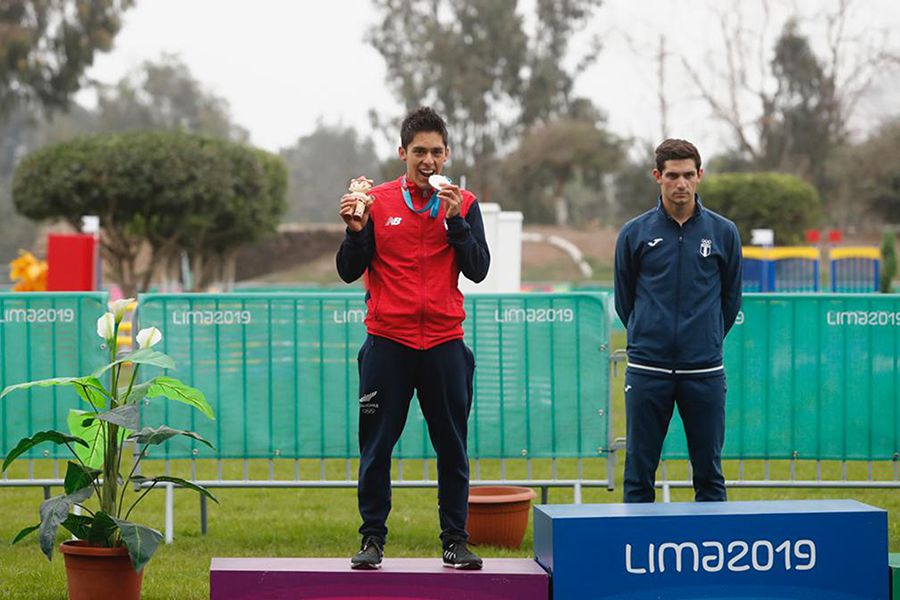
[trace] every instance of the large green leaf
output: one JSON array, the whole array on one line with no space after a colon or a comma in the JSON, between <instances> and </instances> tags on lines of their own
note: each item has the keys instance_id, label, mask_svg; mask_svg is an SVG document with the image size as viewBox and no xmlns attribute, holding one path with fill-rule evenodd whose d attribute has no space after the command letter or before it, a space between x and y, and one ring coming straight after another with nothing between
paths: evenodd
<instances>
[{"instance_id":1,"label":"large green leaf","mask_svg":"<svg viewBox=\"0 0 900 600\"><path fill-rule=\"evenodd\" d=\"M105 366L98 369L92 373L93 376L98 377L110 369L120 364L127 362L152 366L168 369L175 369L175 364L173 359L165 354L149 348L137 350Z\"/></svg>"},{"instance_id":2,"label":"large green leaf","mask_svg":"<svg viewBox=\"0 0 900 600\"><path fill-rule=\"evenodd\" d=\"M97 418L119 426L132 431L138 429L140 425L140 410L135 404L125 404L114 409L98 414Z\"/></svg>"},{"instance_id":3,"label":"large green leaf","mask_svg":"<svg viewBox=\"0 0 900 600\"><path fill-rule=\"evenodd\" d=\"M177 379L166 376L158 376L152 380L152 384L146 394L151 397L161 396L190 405L198 409L206 416L211 419L215 419L214 413L211 407L206 400L204 394L198 389L188 386Z\"/></svg>"},{"instance_id":4,"label":"large green leaf","mask_svg":"<svg viewBox=\"0 0 900 600\"><path fill-rule=\"evenodd\" d=\"M98 378L91 376L77 378L72 381L72 384L78 394L83 400L97 409L101 409L107 406L108 393Z\"/></svg>"},{"instance_id":5,"label":"large green leaf","mask_svg":"<svg viewBox=\"0 0 900 600\"><path fill-rule=\"evenodd\" d=\"M99 420L91 417L96 417L96 413L70 409L67 420L69 428L71 434L80 438L86 442L84 449L76 446L76 452L80 460L86 465L92 468L102 468L104 459L104 452L106 444L107 427ZM119 429L118 434L118 441L119 445L130 431Z\"/></svg>"},{"instance_id":6,"label":"large green leaf","mask_svg":"<svg viewBox=\"0 0 900 600\"><path fill-rule=\"evenodd\" d=\"M77 538L83 540L87 540L95 518L87 515L78 515L70 512L67 517L60 525L69 531Z\"/></svg>"},{"instance_id":7,"label":"large green leaf","mask_svg":"<svg viewBox=\"0 0 900 600\"><path fill-rule=\"evenodd\" d=\"M136 572L140 572L156 550L163 537L161 533L153 529L122 520L113 518L121 533L122 539L128 549L133 566Z\"/></svg>"},{"instance_id":8,"label":"large green leaf","mask_svg":"<svg viewBox=\"0 0 900 600\"><path fill-rule=\"evenodd\" d=\"M138 405L147 395L149 389L152 384L152 380L140 384L134 385L129 393L127 386L120 387L118 391L120 402L126 402L130 404ZM126 393L128 396L126 399Z\"/></svg>"},{"instance_id":9,"label":"large green leaf","mask_svg":"<svg viewBox=\"0 0 900 600\"><path fill-rule=\"evenodd\" d=\"M92 484L96 478L100 475L101 471L97 469L93 469L89 467L86 468L79 464L68 460L66 474L64 482L64 489L67 494L71 494Z\"/></svg>"},{"instance_id":10,"label":"large green leaf","mask_svg":"<svg viewBox=\"0 0 900 600\"><path fill-rule=\"evenodd\" d=\"M15 537L11 542L11 546L17 543L26 537L33 532L39 529L41 525L39 524L22 529Z\"/></svg>"},{"instance_id":11,"label":"large green leaf","mask_svg":"<svg viewBox=\"0 0 900 600\"><path fill-rule=\"evenodd\" d=\"M107 546L112 542L113 535L118 528L116 522L106 513L102 511L97 511L94 516L92 524L86 539L93 544Z\"/></svg>"},{"instance_id":12,"label":"large green leaf","mask_svg":"<svg viewBox=\"0 0 900 600\"><path fill-rule=\"evenodd\" d=\"M173 437L180 435L192 438L205 444L210 448L214 448L210 442L194 432L174 429L164 426L156 428L145 427L139 432L130 435L126 440L136 442L140 444L157 445L162 443Z\"/></svg>"},{"instance_id":13,"label":"large green leaf","mask_svg":"<svg viewBox=\"0 0 900 600\"><path fill-rule=\"evenodd\" d=\"M0 470L5 471L12 462L18 457L40 443L48 442L52 442L58 445L62 445L68 443L73 443L82 446L87 447L88 445L84 440L78 437L69 436L56 431L49 430L36 433L33 436L21 439L17 445L7 456Z\"/></svg>"},{"instance_id":14,"label":"large green leaf","mask_svg":"<svg viewBox=\"0 0 900 600\"><path fill-rule=\"evenodd\" d=\"M40 506L41 523L40 528L40 547L49 560L51 559L56 536L57 529L68 517L70 508L76 503L80 503L90 497L93 492L91 486L78 491L73 494L56 496L46 500Z\"/></svg>"},{"instance_id":15,"label":"large green leaf","mask_svg":"<svg viewBox=\"0 0 900 600\"><path fill-rule=\"evenodd\" d=\"M217 498L206 488L187 480L175 477L167 476L158 476L150 478L142 476L133 476L130 480L136 483L143 484L149 482L156 482L160 483L169 482L174 483L180 486L194 490L209 498L218 504Z\"/></svg>"},{"instance_id":16,"label":"large green leaf","mask_svg":"<svg viewBox=\"0 0 900 600\"><path fill-rule=\"evenodd\" d=\"M64 385L69 385L78 378L72 377L59 377L57 378L53 378L17 384L5 387L1 393L0 391L0 399L15 391L27 389L34 387L46 387Z\"/></svg>"},{"instance_id":17,"label":"large green leaf","mask_svg":"<svg viewBox=\"0 0 900 600\"><path fill-rule=\"evenodd\" d=\"M99 408L105 407L108 395L101 382L95 376L89 376L85 377L60 377L22 383L6 387L0 394L0 399L15 391L28 389L34 387L46 387L67 385L72 386L81 398Z\"/></svg>"}]
</instances>

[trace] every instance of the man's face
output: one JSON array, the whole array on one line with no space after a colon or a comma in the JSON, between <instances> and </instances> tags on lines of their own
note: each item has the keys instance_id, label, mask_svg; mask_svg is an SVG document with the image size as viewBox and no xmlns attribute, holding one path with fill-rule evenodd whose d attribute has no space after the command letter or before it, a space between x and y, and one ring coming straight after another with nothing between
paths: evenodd
<instances>
[{"instance_id":1,"label":"man's face","mask_svg":"<svg viewBox=\"0 0 900 600\"><path fill-rule=\"evenodd\" d=\"M419 132L414 137L407 148L399 147L399 156L406 164L407 168L406 175L407 179L421 188L428 187L428 176L441 173L445 162L449 156L449 148L445 147L442 136L439 132Z\"/></svg>"},{"instance_id":2,"label":"man's face","mask_svg":"<svg viewBox=\"0 0 900 600\"><path fill-rule=\"evenodd\" d=\"M660 186L662 199L665 205L673 207L689 205L693 201L697 186L701 180L703 173L702 169L697 169L693 159L682 159L665 161L663 171L654 168L653 175Z\"/></svg>"}]
</instances>

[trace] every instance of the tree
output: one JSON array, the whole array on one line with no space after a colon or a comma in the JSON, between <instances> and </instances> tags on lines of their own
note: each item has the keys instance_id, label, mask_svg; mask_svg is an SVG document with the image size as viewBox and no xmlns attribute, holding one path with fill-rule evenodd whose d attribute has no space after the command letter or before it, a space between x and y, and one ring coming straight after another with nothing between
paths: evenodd
<instances>
[{"instance_id":1,"label":"tree","mask_svg":"<svg viewBox=\"0 0 900 600\"><path fill-rule=\"evenodd\" d=\"M881 246L881 255L882 267L879 276L879 291L883 293L892 293L893 278L897 275L897 259L895 245L895 235L894 231L884 231Z\"/></svg>"},{"instance_id":2,"label":"tree","mask_svg":"<svg viewBox=\"0 0 900 600\"><path fill-rule=\"evenodd\" d=\"M241 245L257 241L275 232L286 206L287 168L282 159L266 152L218 140L209 140L211 147L226 160L230 175L227 181L229 193L193 207L191 217L181 232L181 247L190 259L194 291L201 291L216 283L228 286L234 281L236 252Z\"/></svg>"},{"instance_id":3,"label":"tree","mask_svg":"<svg viewBox=\"0 0 900 600\"><path fill-rule=\"evenodd\" d=\"M482 200L490 198L489 175L498 157L527 126L567 114L573 75L563 67L569 36L599 4L599 0L537 0L537 35L530 41L515 0L376 0L381 22L371 29L370 41L386 60L389 84L408 111L421 104L432 105L447 118L452 133L453 171L469 173L469 187L480 190Z\"/></svg>"},{"instance_id":4,"label":"tree","mask_svg":"<svg viewBox=\"0 0 900 600\"><path fill-rule=\"evenodd\" d=\"M737 226L744 244L749 244L751 229L762 228L774 229L776 242L780 245L802 244L805 231L818 226L824 215L819 195L812 185L793 175L774 173L742 173L733 174L709 175L703 178L699 188L705 206L732 220Z\"/></svg>"},{"instance_id":5,"label":"tree","mask_svg":"<svg viewBox=\"0 0 900 600\"><path fill-rule=\"evenodd\" d=\"M848 137L848 126L858 109L860 100L868 94L877 78L894 73L900 62L896 48L890 46L890 30L853 24L855 14L852 0L837 0L829 7L817 7L820 11L813 21L823 23L825 46L818 54L800 28L798 18L789 18L783 25L769 51L769 5L765 2L759 2L764 23L757 31L746 27L748 3L713 8L719 17L724 50L710 53L710 64L700 71L683 58L683 64L695 87L716 118L728 127L734 138L734 157L729 161L750 170L775 169L800 175L815 184L828 205L834 200L827 170L829 159Z\"/></svg>"},{"instance_id":6,"label":"tree","mask_svg":"<svg viewBox=\"0 0 900 600\"><path fill-rule=\"evenodd\" d=\"M601 4L600 0L537 0L536 7L538 24L528 52L527 65L528 75L522 100L521 124L525 127L571 112L570 101L574 80L574 75L583 71L595 60L599 52L600 44L595 37L587 52L579 59L571 71L566 70L565 63L569 53L569 45L574 33L586 23L597 7Z\"/></svg>"},{"instance_id":7,"label":"tree","mask_svg":"<svg viewBox=\"0 0 900 600\"><path fill-rule=\"evenodd\" d=\"M374 179L380 179L379 166L372 139L361 137L353 127L331 126L319 123L315 131L306 136L299 138L293 146L282 150L280 154L287 166L289 175L288 209L285 218L290 221L315 222L336 222L338 200L347 190L349 180L359 175L365 175ZM398 163L396 158L391 162Z\"/></svg>"},{"instance_id":8,"label":"tree","mask_svg":"<svg viewBox=\"0 0 900 600\"><path fill-rule=\"evenodd\" d=\"M12 195L18 212L34 220L61 219L78 228L82 215L99 215L101 222L101 253L126 297L148 288L158 265L169 263L184 250L198 267L197 287L210 282L212 270L204 267L210 256L223 256L236 246L273 231L283 208L285 171L269 163L278 159L255 150L220 140L174 132L138 132L83 137L42 148L25 157L16 170Z\"/></svg>"},{"instance_id":9,"label":"tree","mask_svg":"<svg viewBox=\"0 0 900 600\"><path fill-rule=\"evenodd\" d=\"M842 199L841 206L858 221L867 215L875 220L895 225L900 224L900 117L884 124L866 140L843 150L836 158L832 167L840 186L838 192ZM858 207L864 207L866 211L860 211Z\"/></svg>"},{"instance_id":10,"label":"tree","mask_svg":"<svg viewBox=\"0 0 900 600\"><path fill-rule=\"evenodd\" d=\"M701 71L682 59L686 72L715 118L727 126L732 133L734 145L727 162L742 171L777 170L796 174L813 183L829 208L829 218L832 223L846 226L855 217L846 205L848 198L841 198L837 191L842 182L831 170L835 163L834 158L849 138L849 130L862 100L871 92L875 83L896 75L900 59L891 30L874 23L864 23L854 17L874 13L854 9L854 0L834 0L823 6L816 5L816 13L812 18L792 17L782 23L773 43L770 33L770 4L763 0L757 4L718 5L711 8L719 17L723 49L708 53L709 61ZM801 31L800 22L806 30L817 26L825 43L814 49L807 34ZM748 7L758 6L762 27L747 28Z\"/></svg>"},{"instance_id":11,"label":"tree","mask_svg":"<svg viewBox=\"0 0 900 600\"><path fill-rule=\"evenodd\" d=\"M17 255L19 249L32 248L35 242L36 228L32 222L16 213L12 199L11 187L15 167L19 160L37 147L90 131L95 121L93 114L73 103L68 112L58 112L51 115L41 114L36 108L22 105L12 108L0 122L0 262L11 259Z\"/></svg>"},{"instance_id":12,"label":"tree","mask_svg":"<svg viewBox=\"0 0 900 600\"><path fill-rule=\"evenodd\" d=\"M0 119L0 260L4 263L16 257L19 248L32 248L35 236L35 227L31 222L16 213L11 198L11 183L15 165L36 143L36 133L33 119L25 107L15 107L7 114L5 119Z\"/></svg>"},{"instance_id":13,"label":"tree","mask_svg":"<svg viewBox=\"0 0 900 600\"><path fill-rule=\"evenodd\" d=\"M227 101L207 91L177 56L166 54L157 62L145 61L141 67L120 80L116 85L99 88L97 114L99 132L117 132L145 129L154 129L203 134L245 143L249 137L247 131L232 121Z\"/></svg>"},{"instance_id":14,"label":"tree","mask_svg":"<svg viewBox=\"0 0 900 600\"><path fill-rule=\"evenodd\" d=\"M0 117L18 103L39 104L49 110L67 109L73 95L84 84L84 71L93 63L95 52L108 51L121 26L121 15L133 4L133 0L4 0L0 5Z\"/></svg>"},{"instance_id":15,"label":"tree","mask_svg":"<svg viewBox=\"0 0 900 600\"><path fill-rule=\"evenodd\" d=\"M798 32L797 22L789 19L776 43L771 65L777 84L776 92L764 98L763 113L760 128L760 153L756 165L763 169L795 173L810 181L821 191L826 187L826 166L830 155L846 136L846 124L841 118L841 111L836 95L836 85L833 74L829 74L810 46L809 40Z\"/></svg>"},{"instance_id":16,"label":"tree","mask_svg":"<svg viewBox=\"0 0 900 600\"><path fill-rule=\"evenodd\" d=\"M507 207L521 209L531 221L554 222L561 225L568 224L571 217L580 222L598 216L598 208L606 198L604 192L604 176L618 168L621 155L621 145L615 137L594 122L571 118L563 118L529 128L517 149L504 161L509 202L503 202ZM582 205L577 212L571 198L579 195L577 188L589 190L588 206ZM577 189L567 189L571 185Z\"/></svg>"},{"instance_id":17,"label":"tree","mask_svg":"<svg viewBox=\"0 0 900 600\"><path fill-rule=\"evenodd\" d=\"M615 175L615 216L618 223L623 223L653 207L660 192L659 186L652 175L652 171L655 166L655 152L652 144L639 144L635 147L634 156L627 159Z\"/></svg>"}]
</instances>

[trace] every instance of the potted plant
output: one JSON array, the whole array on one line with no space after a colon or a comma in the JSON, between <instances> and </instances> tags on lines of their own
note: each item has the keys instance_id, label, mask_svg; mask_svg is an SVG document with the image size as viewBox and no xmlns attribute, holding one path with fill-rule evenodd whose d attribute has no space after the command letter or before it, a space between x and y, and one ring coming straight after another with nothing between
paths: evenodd
<instances>
[{"instance_id":1,"label":"potted plant","mask_svg":"<svg viewBox=\"0 0 900 600\"><path fill-rule=\"evenodd\" d=\"M43 431L22 439L8 454L2 466L4 472L17 457L38 445L47 442L68 447L74 459L67 462L63 494L45 500L40 507L40 523L23 529L14 539L13 544L39 530L41 550L51 560L58 526L66 529L78 540L65 542L59 547L66 560L69 597L73 600L84 598L139 599L143 569L163 539L160 532L129 520L133 509L155 485L168 482L195 490L217 502L216 498L205 488L180 478L167 476L145 477L139 475L138 467L150 445L158 445L175 436L187 436L212 447L210 443L195 433L166 427L141 427L139 403L146 398L162 397L192 406L209 418L214 418L212 409L201 392L168 375L160 375L136 385L138 372L143 365L173 370L175 362L168 356L152 348L163 337L156 327L143 328L136 336L138 350L119 356L116 334L132 298L109 302L109 310L97 320L97 334L104 339L109 351L109 363L86 376L54 378L8 386L0 394L0 399L16 391L38 386L70 386L90 408L86 410L71 410L68 419L69 432ZM135 499L125 497L130 485L142 485L145 491ZM124 461L128 442L135 444L134 461ZM84 503L93 496L98 500L92 510ZM83 514L70 512L73 507L79 507Z\"/></svg>"},{"instance_id":2,"label":"potted plant","mask_svg":"<svg viewBox=\"0 0 900 600\"><path fill-rule=\"evenodd\" d=\"M467 530L469 534L469 541L474 544L487 544L517 549L521 544L527 527L531 504L536 494L532 489L518 486L480 486L469 488Z\"/></svg>"}]
</instances>

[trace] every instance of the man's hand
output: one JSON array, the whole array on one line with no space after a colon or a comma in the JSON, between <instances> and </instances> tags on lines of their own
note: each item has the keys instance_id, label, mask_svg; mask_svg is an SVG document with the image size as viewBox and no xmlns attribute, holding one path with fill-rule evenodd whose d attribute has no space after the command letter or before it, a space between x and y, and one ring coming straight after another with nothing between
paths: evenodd
<instances>
[{"instance_id":1,"label":"man's hand","mask_svg":"<svg viewBox=\"0 0 900 600\"><path fill-rule=\"evenodd\" d=\"M365 203L365 210L360 220L354 220L353 215L357 201L357 197L348 193L341 197L339 213L346 225L348 229L354 232L359 232L363 230L367 224L369 219L369 214L372 201L371 196Z\"/></svg>"},{"instance_id":2,"label":"man's hand","mask_svg":"<svg viewBox=\"0 0 900 600\"><path fill-rule=\"evenodd\" d=\"M441 199L445 209L445 218L449 218L457 216L461 214L462 197L459 186L452 184L447 184L441 186L438 196Z\"/></svg>"}]
</instances>

